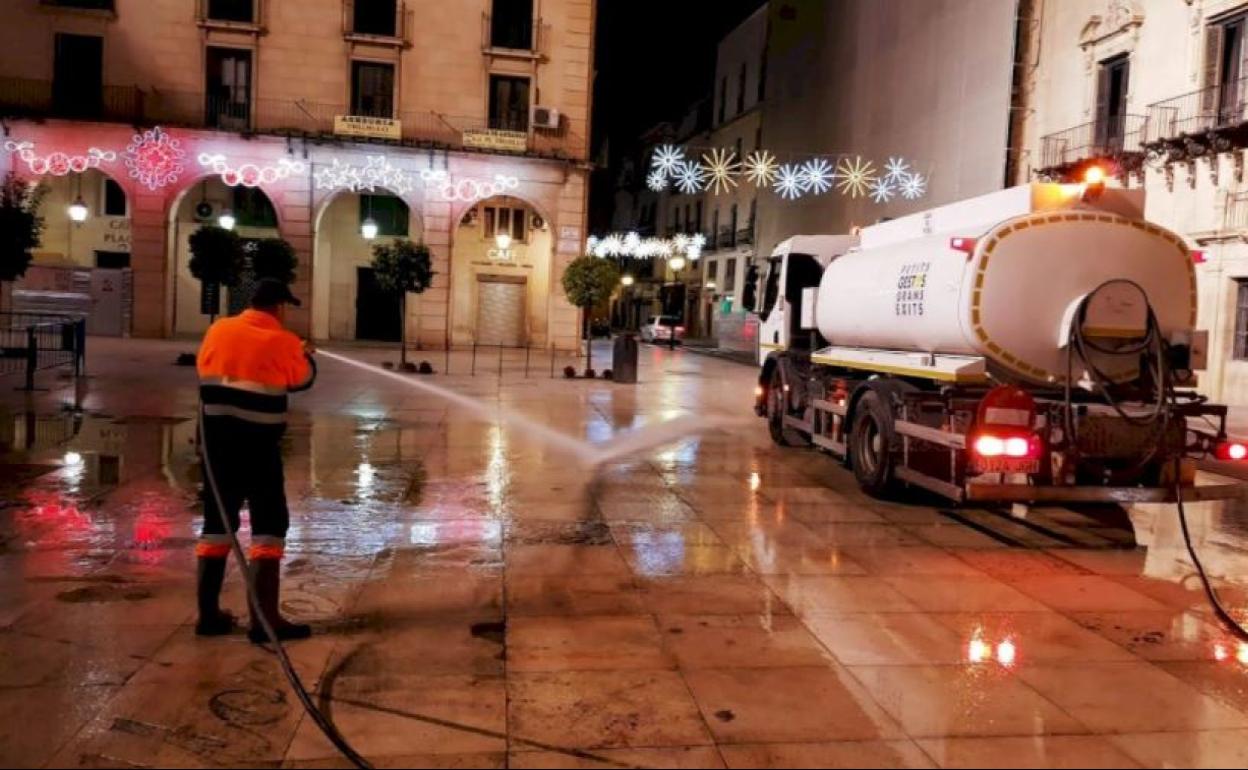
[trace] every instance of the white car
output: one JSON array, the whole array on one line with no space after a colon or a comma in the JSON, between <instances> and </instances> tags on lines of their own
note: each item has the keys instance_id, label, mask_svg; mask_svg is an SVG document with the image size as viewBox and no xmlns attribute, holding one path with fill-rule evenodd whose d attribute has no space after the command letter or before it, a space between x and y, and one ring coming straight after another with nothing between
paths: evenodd
<instances>
[{"instance_id":1,"label":"white car","mask_svg":"<svg viewBox=\"0 0 1248 770\"><path fill-rule=\"evenodd\" d=\"M670 342L674 329L677 341L682 340L685 330L683 326L678 325L678 319L672 316L652 316L640 327L640 338L642 342L654 343L659 342Z\"/></svg>"}]
</instances>

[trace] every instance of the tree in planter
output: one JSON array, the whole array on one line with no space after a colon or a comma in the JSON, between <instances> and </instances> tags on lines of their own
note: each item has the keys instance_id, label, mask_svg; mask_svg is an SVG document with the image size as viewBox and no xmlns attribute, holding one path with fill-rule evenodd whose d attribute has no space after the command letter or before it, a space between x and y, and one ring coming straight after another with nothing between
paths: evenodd
<instances>
[{"instance_id":1,"label":"tree in planter","mask_svg":"<svg viewBox=\"0 0 1248 770\"><path fill-rule=\"evenodd\" d=\"M423 242L415 243L405 239L398 239L392 242L376 244L373 249L372 267L379 287L385 291L399 294L401 298L401 367L407 369L407 294L422 294L430 286L433 276L431 251Z\"/></svg>"},{"instance_id":2,"label":"tree in planter","mask_svg":"<svg viewBox=\"0 0 1248 770\"><path fill-rule=\"evenodd\" d=\"M582 335L588 339L588 314L593 307L607 300L614 291L620 280L620 272L618 266L611 260L590 256L583 256L571 262L565 270L562 279L562 287L569 302L580 309L582 313ZM592 366L592 338L587 345L587 369Z\"/></svg>"},{"instance_id":3,"label":"tree in planter","mask_svg":"<svg viewBox=\"0 0 1248 770\"><path fill-rule=\"evenodd\" d=\"M288 285L294 283L298 258L292 245L282 238L266 238L256 242L254 249L251 253L251 269L256 279L274 278Z\"/></svg>"},{"instance_id":4,"label":"tree in planter","mask_svg":"<svg viewBox=\"0 0 1248 770\"><path fill-rule=\"evenodd\" d=\"M232 287L237 285L245 265L245 254L242 241L235 232L216 226L203 226L189 237L190 256L189 268L192 275L202 283L201 306L214 322L219 311L219 297L212 287L226 286Z\"/></svg>"},{"instance_id":5,"label":"tree in planter","mask_svg":"<svg viewBox=\"0 0 1248 770\"><path fill-rule=\"evenodd\" d=\"M32 250L39 247L45 219L38 213L46 189L42 185L32 186L9 171L0 186L0 300L4 295L4 285L23 277L32 260Z\"/></svg>"}]
</instances>

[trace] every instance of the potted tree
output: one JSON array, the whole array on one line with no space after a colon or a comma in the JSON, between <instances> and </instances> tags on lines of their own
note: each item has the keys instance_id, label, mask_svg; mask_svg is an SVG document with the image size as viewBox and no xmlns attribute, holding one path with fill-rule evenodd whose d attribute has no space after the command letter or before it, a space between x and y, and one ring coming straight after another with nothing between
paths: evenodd
<instances>
[{"instance_id":1,"label":"potted tree","mask_svg":"<svg viewBox=\"0 0 1248 770\"><path fill-rule=\"evenodd\" d=\"M45 192L45 187L30 185L10 171L0 185L0 310L5 310L5 299L10 283L22 277L32 261L32 251L40 245L44 221L38 210Z\"/></svg>"},{"instance_id":2,"label":"potted tree","mask_svg":"<svg viewBox=\"0 0 1248 770\"><path fill-rule=\"evenodd\" d=\"M406 239L397 239L389 243L379 243L374 246L372 265L378 285L385 291L399 294L401 298L401 348L400 365L403 370L410 371L407 359L407 294L421 294L430 286L433 276L431 251L423 242L414 243Z\"/></svg>"},{"instance_id":3,"label":"potted tree","mask_svg":"<svg viewBox=\"0 0 1248 770\"><path fill-rule=\"evenodd\" d=\"M609 298L620 280L619 268L613 261L592 256L583 256L571 262L565 270L562 279L562 287L569 302L581 310L582 337L586 339L587 353L587 372L592 370L592 340L589 335L587 320L590 310L595 306Z\"/></svg>"},{"instance_id":4,"label":"potted tree","mask_svg":"<svg viewBox=\"0 0 1248 770\"><path fill-rule=\"evenodd\" d=\"M214 322L220 310L220 286L232 287L237 284L244 268L245 254L242 241L235 232L216 226L203 226L189 237L190 256L189 268L192 275L201 282L201 311L209 316Z\"/></svg>"},{"instance_id":5,"label":"potted tree","mask_svg":"<svg viewBox=\"0 0 1248 770\"><path fill-rule=\"evenodd\" d=\"M296 253L292 245L282 238L266 238L256 242L251 254L251 269L256 280L267 278L277 279L289 285L295 281L297 262Z\"/></svg>"}]
</instances>

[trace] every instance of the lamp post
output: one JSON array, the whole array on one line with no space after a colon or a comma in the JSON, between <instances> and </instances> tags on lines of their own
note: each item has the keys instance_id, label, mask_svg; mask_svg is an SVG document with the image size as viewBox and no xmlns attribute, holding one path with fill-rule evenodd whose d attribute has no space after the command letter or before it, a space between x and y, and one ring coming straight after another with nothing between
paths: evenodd
<instances>
[{"instance_id":1,"label":"lamp post","mask_svg":"<svg viewBox=\"0 0 1248 770\"><path fill-rule=\"evenodd\" d=\"M674 256L669 261L668 265L673 274L674 281L673 294L675 294L675 286L679 286L679 274L686 264L686 259L682 256ZM673 324L669 336L669 349L674 351L676 346L676 333L677 335L676 317L673 317Z\"/></svg>"}]
</instances>

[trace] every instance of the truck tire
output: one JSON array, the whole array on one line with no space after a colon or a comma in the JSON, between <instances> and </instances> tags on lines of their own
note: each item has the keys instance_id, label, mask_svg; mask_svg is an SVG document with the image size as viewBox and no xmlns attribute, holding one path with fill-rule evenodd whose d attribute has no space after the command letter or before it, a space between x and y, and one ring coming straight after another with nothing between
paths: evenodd
<instances>
[{"instance_id":1,"label":"truck tire","mask_svg":"<svg viewBox=\"0 0 1248 770\"><path fill-rule=\"evenodd\" d=\"M892 414L880 393L873 390L864 394L858 402L849 439L848 455L853 472L862 490L875 497L886 497L897 488L894 473L896 457L893 449L895 438Z\"/></svg>"},{"instance_id":2,"label":"truck tire","mask_svg":"<svg viewBox=\"0 0 1248 770\"><path fill-rule=\"evenodd\" d=\"M784 417L788 412L783 380L778 366L772 373L767 395L769 432L774 442L779 446L788 447L804 446L808 443L801 432L784 424Z\"/></svg>"}]
</instances>

